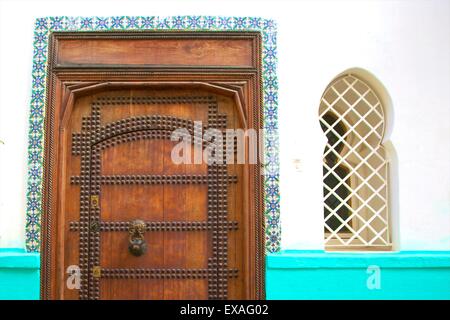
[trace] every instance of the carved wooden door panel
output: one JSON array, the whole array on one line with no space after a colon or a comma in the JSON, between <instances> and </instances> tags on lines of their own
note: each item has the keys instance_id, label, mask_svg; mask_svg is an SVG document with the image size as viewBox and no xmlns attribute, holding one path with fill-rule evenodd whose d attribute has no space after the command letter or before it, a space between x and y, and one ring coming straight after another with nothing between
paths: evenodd
<instances>
[{"instance_id":1,"label":"carved wooden door panel","mask_svg":"<svg viewBox=\"0 0 450 320\"><path fill-rule=\"evenodd\" d=\"M245 163L212 163L201 157L209 143L202 133L196 139L193 132L215 129L223 133L228 129L257 129L261 128L260 98L260 34L216 33L131 34L97 33L83 36L66 33L52 35L50 51L49 107L47 112L46 151L41 295L48 299L263 299L263 233L262 180L259 163L248 163L249 147L244 150ZM174 148L180 141L171 141L171 134L178 129L192 136L183 152L190 153L191 164L174 162ZM236 152L235 146L224 146L224 152Z\"/></svg>"},{"instance_id":2,"label":"carved wooden door panel","mask_svg":"<svg viewBox=\"0 0 450 320\"><path fill-rule=\"evenodd\" d=\"M80 102L77 107L88 113L82 119L80 132L72 132L71 163L80 157L80 172L74 175L78 169L71 167L68 171L72 188L67 189L67 202L76 203L79 197L79 219L69 222L70 230L78 235L66 238L66 246L73 247L79 242L81 276L80 299L223 299L229 297L242 298L242 261L234 258L241 234L235 235L242 220L236 194L238 178L236 165L218 164L175 164L171 158L172 150L177 141L170 141L172 131L185 128L193 137L195 120L200 129L211 128L222 130L235 127L233 102L228 99L220 99L220 113L218 98L214 95L178 90L153 92L130 90L117 93L105 93ZM193 142L190 153L203 152L202 144ZM78 119L74 117L73 128L77 128Z\"/></svg>"}]
</instances>

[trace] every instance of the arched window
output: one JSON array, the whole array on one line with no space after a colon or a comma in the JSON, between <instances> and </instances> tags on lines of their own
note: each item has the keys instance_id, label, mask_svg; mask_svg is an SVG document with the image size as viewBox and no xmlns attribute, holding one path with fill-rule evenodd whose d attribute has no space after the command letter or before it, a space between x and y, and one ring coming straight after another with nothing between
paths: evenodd
<instances>
[{"instance_id":1,"label":"arched window","mask_svg":"<svg viewBox=\"0 0 450 320\"><path fill-rule=\"evenodd\" d=\"M321 127L327 139L327 144L324 151L323 162L323 177L325 245L327 249L390 249L391 245L389 224L388 187L388 164L383 146L381 144L385 128L385 115L380 100L370 86L355 75L347 74L336 79L328 86L322 97L319 111Z\"/></svg>"}]
</instances>

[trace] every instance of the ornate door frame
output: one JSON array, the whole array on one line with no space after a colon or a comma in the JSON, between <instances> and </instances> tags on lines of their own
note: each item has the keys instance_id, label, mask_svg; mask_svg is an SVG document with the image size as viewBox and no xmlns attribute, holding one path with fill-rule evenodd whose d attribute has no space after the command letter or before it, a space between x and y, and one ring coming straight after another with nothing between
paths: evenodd
<instances>
[{"instance_id":1,"label":"ornate door frame","mask_svg":"<svg viewBox=\"0 0 450 320\"><path fill-rule=\"evenodd\" d=\"M264 298L264 239L267 251L276 251L279 247L279 211L277 137L277 81L275 71L275 45L276 33L273 21L256 18L232 18L228 19L217 17L184 17L183 21L192 23L198 18L205 23L215 22L209 26L205 24L197 27L177 27L177 17L161 18L152 17L155 24L153 28L146 27L142 24L145 19L139 16L141 29L137 32L131 28L114 27L114 18L105 18L109 25L110 32L93 32L102 29L101 18L92 18L92 24L84 26L88 18L50 17L36 20L35 53L33 68L33 81L32 110L30 118L30 164L27 199L27 250L38 251L40 247L39 233L42 233L42 241L45 249L42 255L42 265L41 296L48 299L51 295L50 275L54 266L52 266L54 246L51 227L54 209L54 199L55 185L54 181L56 148L54 144L57 133L53 129L58 127L58 117L55 113L55 94L58 89L65 108L70 108L76 96L97 90L105 86L156 86L170 83L179 84L198 75L199 82L188 81L192 84L214 90L233 91L238 100L243 88L227 81L227 74L239 79L243 82L253 81L259 98L253 102L252 119L255 128L266 128L265 142L266 172L262 175L257 165L253 173L255 197L250 206L256 212L253 223L255 237L248 256L255 258L251 271L254 281L249 297ZM175 35L186 37L234 37L238 36L251 37L255 40L255 64L262 67L244 70L239 68L203 68L196 66L189 66L176 69L159 66L154 66L149 70L117 66L112 70L99 66L77 66L76 70L68 66L61 66L56 63L56 41L61 38L99 37L107 35L120 38L145 37L164 37ZM238 19L243 19L245 25L230 27L226 21L242 21ZM122 23L132 22L135 17L121 17ZM45 213L42 217L42 232L40 223L41 212ZM266 194L263 199L263 188ZM155 73L159 77L155 81ZM44 141L47 148L43 149ZM133 30L128 32L122 29ZM264 231L264 219L266 227Z\"/></svg>"}]
</instances>

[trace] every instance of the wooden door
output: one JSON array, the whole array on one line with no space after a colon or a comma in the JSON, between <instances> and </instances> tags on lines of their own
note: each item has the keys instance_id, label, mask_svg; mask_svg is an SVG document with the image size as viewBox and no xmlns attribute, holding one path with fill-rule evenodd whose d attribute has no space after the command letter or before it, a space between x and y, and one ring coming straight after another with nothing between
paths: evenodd
<instances>
[{"instance_id":1,"label":"wooden door","mask_svg":"<svg viewBox=\"0 0 450 320\"><path fill-rule=\"evenodd\" d=\"M207 157L195 162L194 155L203 154L209 141L194 138L194 131L237 129L259 128L260 124L259 109L253 105L259 98L258 67L241 66L239 71L216 66L209 67L217 72L204 73L205 67L189 66L189 72L173 72L183 63L198 61L197 57L185 57L168 70L157 61L143 65L131 50L128 61L122 54L117 58L118 47L126 51L132 43L118 42L114 35L102 34L102 41L72 37L67 34L55 34L51 50L55 51L49 90L51 105L48 115L46 189L44 202L47 209L44 218L44 247L42 273L42 294L44 298L59 299L235 299L262 298L262 230L261 181L258 164L208 163ZM234 37L204 38L211 43L195 43L195 36L175 35L172 42L142 42L151 53L157 43L170 49L183 47L185 39L193 39L195 46L216 45L219 51L221 41L231 42ZM191 163L174 163L172 153L179 141L171 141L174 130L183 130L193 138L184 150L191 154ZM256 61L254 55L258 48L247 50L248 45L257 46L258 36L251 35L246 42L232 44L243 52L238 58L243 61ZM93 53L96 46L101 46L105 53L86 61L82 53L87 45ZM237 63L226 52L223 61L212 58L211 63ZM159 41L154 33L141 38L146 41ZM118 62L130 63L126 69ZM134 73L131 68L143 68Z\"/></svg>"}]
</instances>

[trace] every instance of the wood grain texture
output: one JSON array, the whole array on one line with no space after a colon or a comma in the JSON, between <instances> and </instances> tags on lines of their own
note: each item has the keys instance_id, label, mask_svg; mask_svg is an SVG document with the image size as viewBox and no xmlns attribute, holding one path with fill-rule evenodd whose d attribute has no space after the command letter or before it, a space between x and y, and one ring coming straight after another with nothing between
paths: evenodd
<instances>
[{"instance_id":1,"label":"wood grain texture","mask_svg":"<svg viewBox=\"0 0 450 320\"><path fill-rule=\"evenodd\" d=\"M70 39L60 41L58 50L57 63L61 65L82 64L115 64L134 65L138 64L151 65L183 66L187 65L204 66L219 66L252 67L252 41L248 39L225 40L207 39L140 39L112 40L93 39L83 40Z\"/></svg>"}]
</instances>

